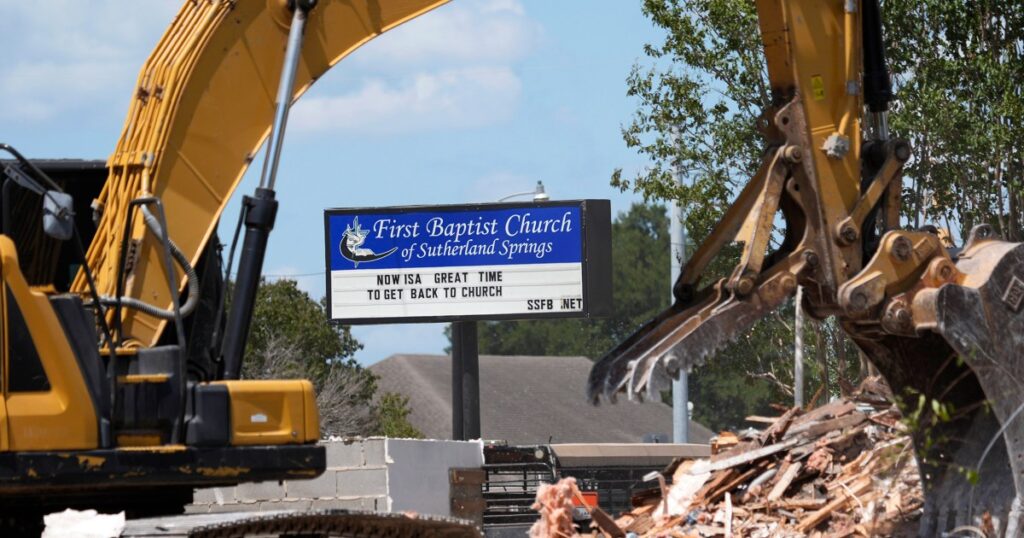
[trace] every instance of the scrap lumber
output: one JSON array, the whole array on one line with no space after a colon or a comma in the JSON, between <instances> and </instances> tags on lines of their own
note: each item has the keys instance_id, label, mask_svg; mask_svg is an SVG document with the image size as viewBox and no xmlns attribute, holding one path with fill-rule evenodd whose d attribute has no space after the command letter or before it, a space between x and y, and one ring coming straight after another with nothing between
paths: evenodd
<instances>
[{"instance_id":1,"label":"scrap lumber","mask_svg":"<svg viewBox=\"0 0 1024 538\"><path fill-rule=\"evenodd\" d=\"M767 497L767 501L775 501L781 498L784 493L792 483L802 468L802 463L795 462L788 465L774 485Z\"/></svg>"},{"instance_id":2,"label":"scrap lumber","mask_svg":"<svg viewBox=\"0 0 1024 538\"><path fill-rule=\"evenodd\" d=\"M751 478L759 474L764 470L765 464L751 468L727 482L716 490L710 491L708 495L703 499L705 503L714 502Z\"/></svg>"},{"instance_id":3,"label":"scrap lumber","mask_svg":"<svg viewBox=\"0 0 1024 538\"><path fill-rule=\"evenodd\" d=\"M594 507L590 509L590 513L593 523L602 533L611 538L625 538L626 534L624 530L618 526L614 520L604 511L598 507Z\"/></svg>"},{"instance_id":4,"label":"scrap lumber","mask_svg":"<svg viewBox=\"0 0 1024 538\"><path fill-rule=\"evenodd\" d=\"M690 474L696 474L717 471L732 468L742 464L752 462L783 451L787 449L806 442L806 440L799 438L794 438L787 441L767 446L728 458L714 462L709 461L696 463L690 470Z\"/></svg>"},{"instance_id":5,"label":"scrap lumber","mask_svg":"<svg viewBox=\"0 0 1024 538\"><path fill-rule=\"evenodd\" d=\"M801 410L794 407L788 411L770 426L761 433L758 440L763 447L769 441L774 442L782 438L793 421L797 413Z\"/></svg>"},{"instance_id":6,"label":"scrap lumber","mask_svg":"<svg viewBox=\"0 0 1024 538\"><path fill-rule=\"evenodd\" d=\"M860 495L864 494L871 490L872 482L869 477L864 477L856 483L855 487L847 491L842 491L835 500L830 502L801 521L796 527L799 532L807 532L817 527L832 515L835 511L854 500Z\"/></svg>"},{"instance_id":7,"label":"scrap lumber","mask_svg":"<svg viewBox=\"0 0 1024 538\"><path fill-rule=\"evenodd\" d=\"M725 431L712 438L710 442L711 454L716 455L724 452L734 447L740 443L738 436L732 432Z\"/></svg>"},{"instance_id":8,"label":"scrap lumber","mask_svg":"<svg viewBox=\"0 0 1024 538\"><path fill-rule=\"evenodd\" d=\"M914 448L895 406L884 397L891 395L880 379L870 378L848 396L812 410L778 407L781 415L768 421L759 416L752 417L764 429L740 435L724 432L718 436L719 444L709 459L677 462L663 473L669 484L664 493L659 487L634 492L634 509L620 516L607 531L603 524L595 536L627 535L648 538L668 536L743 536L748 537L791 536L886 536L920 518L923 502L920 477L912 456Z\"/></svg>"}]
</instances>

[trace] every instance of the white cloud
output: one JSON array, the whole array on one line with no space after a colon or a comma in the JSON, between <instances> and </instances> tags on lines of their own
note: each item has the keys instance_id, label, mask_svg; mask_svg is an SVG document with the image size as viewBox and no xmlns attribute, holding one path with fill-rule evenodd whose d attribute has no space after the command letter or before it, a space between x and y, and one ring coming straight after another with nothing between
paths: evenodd
<instances>
[{"instance_id":1,"label":"white cloud","mask_svg":"<svg viewBox=\"0 0 1024 538\"><path fill-rule=\"evenodd\" d=\"M351 92L333 90L329 83L323 86L332 95L315 90L296 107L293 126L306 131L335 130L387 134L491 125L511 117L520 99L521 84L511 65L529 53L541 33L539 24L528 17L520 0L458 0L371 41L338 70L348 74L347 80L362 80L362 86ZM0 45L10 52L0 76L0 120L28 121L48 128L48 123L67 125L67 117L79 122L120 121L127 108L138 71L181 5L177 1L126 2L122 0L46 0L44 9L36 2L0 2Z\"/></svg>"},{"instance_id":2,"label":"white cloud","mask_svg":"<svg viewBox=\"0 0 1024 538\"><path fill-rule=\"evenodd\" d=\"M7 2L0 5L0 43L7 52L7 63L0 75L0 119L45 120L73 110L120 115L126 110L137 71L179 7L176 2L151 2L140 8L138 3L119 0L48 0L44 6L37 2Z\"/></svg>"},{"instance_id":3,"label":"white cloud","mask_svg":"<svg viewBox=\"0 0 1024 538\"><path fill-rule=\"evenodd\" d=\"M125 90L111 96L111 88L123 89L126 85L122 81L131 80L131 69L122 64L81 61L62 63L54 62L18 63L0 75L0 102L7 103L0 111L0 117L33 120L46 120L52 118L62 111L87 105L95 105L99 100L108 103L117 100L120 104L120 114L127 108L129 93Z\"/></svg>"},{"instance_id":4,"label":"white cloud","mask_svg":"<svg viewBox=\"0 0 1024 538\"><path fill-rule=\"evenodd\" d=\"M522 15L526 12L519 0L492 0L485 2L483 2L482 11L489 13L498 12L508 12L518 15Z\"/></svg>"},{"instance_id":5,"label":"white cloud","mask_svg":"<svg viewBox=\"0 0 1024 538\"><path fill-rule=\"evenodd\" d=\"M498 124L512 118L521 97L522 85L512 65L529 53L541 32L538 24L527 16L520 0L459 0L420 17L368 43L339 69L348 75L346 90L326 81L296 105L289 124L300 132L354 133L361 135L388 135L453 129L470 129ZM353 90L352 80L361 81Z\"/></svg>"},{"instance_id":6,"label":"white cloud","mask_svg":"<svg viewBox=\"0 0 1024 538\"><path fill-rule=\"evenodd\" d=\"M487 63L509 63L527 55L541 33L539 24L527 17L519 0L459 0L406 24L372 41L352 58L362 67L372 69L389 69L395 66L417 65L421 68L426 63L448 66Z\"/></svg>"},{"instance_id":7,"label":"white cloud","mask_svg":"<svg viewBox=\"0 0 1024 538\"><path fill-rule=\"evenodd\" d=\"M300 100L293 111L288 125L299 131L325 131L383 135L449 128L472 128L495 124L506 120L512 116L521 95L521 82L513 71L506 67L472 67L444 70L433 73L420 73L395 85L380 79L370 79L354 92L340 96L310 97Z\"/></svg>"}]
</instances>

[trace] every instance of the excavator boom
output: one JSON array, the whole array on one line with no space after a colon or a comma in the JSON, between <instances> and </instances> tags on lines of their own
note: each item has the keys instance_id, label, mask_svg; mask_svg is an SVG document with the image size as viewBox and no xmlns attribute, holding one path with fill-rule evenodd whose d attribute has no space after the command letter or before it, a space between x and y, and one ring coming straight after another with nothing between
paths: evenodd
<instances>
[{"instance_id":1,"label":"excavator boom","mask_svg":"<svg viewBox=\"0 0 1024 538\"><path fill-rule=\"evenodd\" d=\"M143 346L156 345L170 316L154 316L154 310L170 311L172 302L163 256L164 247L138 217L126 231L130 201L146 193L160 199L166 211L169 235L189 262L195 266L228 201L257 152L270 133L275 111L275 96L292 18L288 0L186 1L141 70L121 136L108 162L110 175L94 205L101 217L87 255L100 295L115 296L122 284L122 295L155 306L151 309L124 309L120 315L120 337ZM293 100L300 98L320 76L366 42L388 30L444 4L448 0L319 0L309 16L294 85ZM72 286L72 292L88 293L86 274L80 271ZM122 272L122 244L128 245ZM188 275L180 276L182 288Z\"/></svg>"},{"instance_id":2,"label":"excavator boom","mask_svg":"<svg viewBox=\"0 0 1024 538\"><path fill-rule=\"evenodd\" d=\"M987 513L1006 536L1020 536L1021 494L1024 490L1024 426L1021 422L1024 343L1024 246L1001 241L988 226L976 226L962 251L948 250L935 228L915 231L899 229L901 170L912 154L908 142L889 138L887 114L891 91L885 59L878 0L756 0L772 98L758 123L766 144L760 168L682 270L674 288L675 303L598 361L591 371L586 393L594 403L623 393L632 398L657 398L679 372L698 366L803 287L805 310L818 320L832 315L887 379L895 395L914 409L920 398L956 410L948 420L927 421L914 434L927 499L920 533L928 536L977 522ZM727 243L743 243L741 257L728 277L699 287L703 272ZM769 253L770 240L778 222L784 222L782 246ZM864 136L861 124L866 109L868 117Z\"/></svg>"}]
</instances>

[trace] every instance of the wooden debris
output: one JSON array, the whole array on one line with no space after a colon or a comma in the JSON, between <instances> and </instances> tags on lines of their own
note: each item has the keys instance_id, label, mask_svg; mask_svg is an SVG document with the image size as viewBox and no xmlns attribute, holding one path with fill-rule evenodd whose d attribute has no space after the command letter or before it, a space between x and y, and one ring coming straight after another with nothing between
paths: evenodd
<instances>
[{"instance_id":1,"label":"wooden debris","mask_svg":"<svg viewBox=\"0 0 1024 538\"><path fill-rule=\"evenodd\" d=\"M737 445L740 441L738 437L735 433L725 431L712 438L710 443L711 447L711 454L715 455L725 451Z\"/></svg>"},{"instance_id":2,"label":"wooden debris","mask_svg":"<svg viewBox=\"0 0 1024 538\"><path fill-rule=\"evenodd\" d=\"M747 420L766 424L766 428L743 439L725 431L713 441L712 456L709 460L684 461L665 470L672 482L665 495L654 488L633 492L634 509L615 520L598 523L601 536L634 535L645 538L672 536L734 536L757 537L782 536L889 536L897 529L913 528L913 523L920 515L923 500L918 472L911 455L913 448L896 408L885 397L891 394L878 378L870 378L850 396L809 411L776 407L783 414L776 418L753 416Z\"/></svg>"},{"instance_id":3,"label":"wooden debris","mask_svg":"<svg viewBox=\"0 0 1024 538\"><path fill-rule=\"evenodd\" d=\"M798 462L791 463L778 479L767 497L767 501L775 501L781 498L784 493L792 483L802 468L802 463Z\"/></svg>"},{"instance_id":4,"label":"wooden debris","mask_svg":"<svg viewBox=\"0 0 1024 538\"><path fill-rule=\"evenodd\" d=\"M732 468L740 465L758 460L785 450L800 444L806 444L806 440L799 438L793 438L786 441L754 450L725 459L714 462L709 461L696 464L691 468L690 473L695 474Z\"/></svg>"},{"instance_id":5,"label":"wooden debris","mask_svg":"<svg viewBox=\"0 0 1024 538\"><path fill-rule=\"evenodd\" d=\"M607 513L598 507L594 507L589 509L592 520L595 526L604 534L612 538L625 538L626 534Z\"/></svg>"},{"instance_id":6,"label":"wooden debris","mask_svg":"<svg viewBox=\"0 0 1024 538\"><path fill-rule=\"evenodd\" d=\"M730 493L725 493L724 499L725 507L725 534L726 538L732 538L732 531L733 509Z\"/></svg>"},{"instance_id":7,"label":"wooden debris","mask_svg":"<svg viewBox=\"0 0 1024 538\"><path fill-rule=\"evenodd\" d=\"M800 412L800 408L793 408L788 411L775 422L761 433L758 440L762 446L770 442L775 442L782 438L791 424L796 414Z\"/></svg>"},{"instance_id":8,"label":"wooden debris","mask_svg":"<svg viewBox=\"0 0 1024 538\"><path fill-rule=\"evenodd\" d=\"M860 495L868 492L872 486L872 482L869 477L865 477L857 482L856 487L849 490L840 492L838 497L800 522L796 527L799 532L807 532L817 527L832 515L835 511L849 503Z\"/></svg>"}]
</instances>

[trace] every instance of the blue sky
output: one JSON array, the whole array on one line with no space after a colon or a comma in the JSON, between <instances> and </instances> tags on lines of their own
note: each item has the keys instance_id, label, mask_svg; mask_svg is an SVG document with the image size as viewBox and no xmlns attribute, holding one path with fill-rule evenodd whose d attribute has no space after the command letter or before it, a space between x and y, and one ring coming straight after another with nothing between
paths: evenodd
<instances>
[{"instance_id":1,"label":"blue sky","mask_svg":"<svg viewBox=\"0 0 1024 538\"><path fill-rule=\"evenodd\" d=\"M617 213L639 198L613 190L607 183L613 169L640 170L647 162L625 147L619 132L636 106L625 94L625 78L647 42L656 42L661 35L641 14L639 0L457 0L372 41L325 75L293 109L276 187L281 205L264 270L268 275L293 275L316 299L324 294L323 208L493 201L512 193L530 190L541 179L553 198L610 198ZM138 69L181 4L162 0L48 0L44 2L0 2L0 45L7 51L0 63L0 141L11 143L30 157L106 158L116 144ZM366 365L398 352L440 353L446 344L440 324L357 327L353 332L366 347L356 357ZM250 193L258 179L258 166L253 166L231 204L221 227L223 240L229 241L240 193Z\"/></svg>"}]
</instances>

